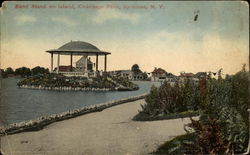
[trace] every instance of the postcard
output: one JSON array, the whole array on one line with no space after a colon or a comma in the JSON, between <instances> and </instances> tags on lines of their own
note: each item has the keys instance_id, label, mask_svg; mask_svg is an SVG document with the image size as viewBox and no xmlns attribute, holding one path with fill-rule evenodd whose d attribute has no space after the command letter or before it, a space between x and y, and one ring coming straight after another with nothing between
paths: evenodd
<instances>
[{"instance_id":1,"label":"postcard","mask_svg":"<svg viewBox=\"0 0 250 155\"><path fill-rule=\"evenodd\" d=\"M0 154L7 155L21 154L58 155L70 154L89 155L118 155L171 154L248 154L250 149L249 129L249 4L245 1L4 1L1 8L0 97Z\"/></svg>"}]
</instances>

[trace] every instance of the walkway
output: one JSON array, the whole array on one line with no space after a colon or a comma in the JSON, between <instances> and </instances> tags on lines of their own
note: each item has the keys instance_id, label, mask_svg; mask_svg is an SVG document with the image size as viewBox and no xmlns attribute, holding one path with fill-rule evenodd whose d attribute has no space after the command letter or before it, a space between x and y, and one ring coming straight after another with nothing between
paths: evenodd
<instances>
[{"instance_id":1,"label":"walkway","mask_svg":"<svg viewBox=\"0 0 250 155\"><path fill-rule=\"evenodd\" d=\"M174 136L186 133L183 129L183 124L189 123L189 119L179 119L148 122L136 122L131 120L138 112L140 105L144 103L144 99L116 106L106 109L101 112L92 113L75 118L59 122L54 123L39 131L21 133L3 137L1 139L1 149L4 154L12 155L21 154L30 155L28 154L51 155L70 155L74 154L78 155L82 155L86 154L91 155L139 155L146 154L155 150L158 146Z\"/></svg>"}]
</instances>

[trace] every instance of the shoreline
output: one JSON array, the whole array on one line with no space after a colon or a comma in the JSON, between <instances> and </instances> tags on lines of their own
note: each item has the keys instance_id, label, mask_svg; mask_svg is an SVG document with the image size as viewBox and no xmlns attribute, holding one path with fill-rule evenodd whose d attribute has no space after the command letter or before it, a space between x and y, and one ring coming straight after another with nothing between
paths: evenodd
<instances>
[{"instance_id":1,"label":"shoreline","mask_svg":"<svg viewBox=\"0 0 250 155\"><path fill-rule=\"evenodd\" d=\"M47 116L42 116L36 119L22 122L16 123L11 124L5 127L0 127L0 136L14 134L27 131L35 131L43 129L46 126L55 122L66 120L72 118L83 115L96 112L99 112L105 109L118 105L138 100L143 99L144 99L147 94L142 94L140 95L131 97L124 99L112 101L95 105L88 106L78 109L66 111L62 113L58 114L54 114Z\"/></svg>"},{"instance_id":2,"label":"shoreline","mask_svg":"<svg viewBox=\"0 0 250 155\"><path fill-rule=\"evenodd\" d=\"M60 91L99 91L103 92L112 91L132 91L140 89L138 88L130 88L126 87L122 88L123 87L113 88L99 88L83 87L85 88L77 87L76 88L70 87L42 87L40 86L36 87L38 86L20 85L22 86L17 86L18 88L25 89L43 90Z\"/></svg>"},{"instance_id":3,"label":"shoreline","mask_svg":"<svg viewBox=\"0 0 250 155\"><path fill-rule=\"evenodd\" d=\"M152 153L162 144L176 136L181 135L186 133L183 127L184 124L190 123L189 118L143 122L133 121L132 118L137 114L141 107L145 102L144 98L136 101L129 102L108 108L100 112L95 112L84 115L63 121L53 123L41 130L37 131L16 133L18 134L5 135L1 137L1 152L6 155L15 154L46 154L50 155L87 154L111 154L109 155L126 154L135 155Z\"/></svg>"},{"instance_id":4,"label":"shoreline","mask_svg":"<svg viewBox=\"0 0 250 155\"><path fill-rule=\"evenodd\" d=\"M44 87L38 86L37 88L37 86L21 85L22 86L18 86L18 88L25 89L32 89L45 90L60 91L113 91L116 89L106 88L96 88L86 87L82 88L78 87L75 88L71 87Z\"/></svg>"}]
</instances>

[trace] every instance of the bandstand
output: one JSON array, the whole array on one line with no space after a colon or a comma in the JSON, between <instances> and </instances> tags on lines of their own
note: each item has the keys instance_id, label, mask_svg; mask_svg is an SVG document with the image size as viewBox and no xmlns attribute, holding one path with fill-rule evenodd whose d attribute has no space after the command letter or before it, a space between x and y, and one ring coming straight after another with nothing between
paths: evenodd
<instances>
[{"instance_id":1,"label":"bandstand","mask_svg":"<svg viewBox=\"0 0 250 155\"><path fill-rule=\"evenodd\" d=\"M99 73L98 66L98 60L99 56L104 56L104 72L108 71L107 70L107 55L111 54L111 53L99 50L97 47L89 43L81 41L72 41L70 42L65 44L57 49L47 50L46 52L50 53L51 55L51 72L54 72L63 74L66 76L84 76L89 77L90 75L95 76L98 71ZM69 70L67 71L61 71L60 68L60 55L69 55L70 57L70 63ZM83 67L79 70L75 70L73 67L72 63L73 59L73 56L82 56L83 63ZM95 72L89 71L87 66L88 64L88 57L90 56L94 56L96 57L95 68ZM57 67L54 71L53 66L53 58L56 53L57 57Z\"/></svg>"}]
</instances>

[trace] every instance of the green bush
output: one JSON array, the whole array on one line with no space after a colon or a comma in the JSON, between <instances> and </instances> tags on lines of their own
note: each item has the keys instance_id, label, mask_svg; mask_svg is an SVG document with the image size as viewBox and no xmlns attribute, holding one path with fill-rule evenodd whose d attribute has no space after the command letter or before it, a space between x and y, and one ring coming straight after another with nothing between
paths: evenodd
<instances>
[{"instance_id":1,"label":"green bush","mask_svg":"<svg viewBox=\"0 0 250 155\"><path fill-rule=\"evenodd\" d=\"M159 88L152 86L152 87L149 94L145 99L146 103L145 105L141 105L142 109L142 112L152 115L165 114L163 115L187 111L189 110L196 111L198 110L201 102L201 95L199 87L199 85L195 84L194 81L190 80L187 79L183 85L181 85L177 83L173 86L169 86L171 85L165 81Z\"/></svg>"},{"instance_id":2,"label":"green bush","mask_svg":"<svg viewBox=\"0 0 250 155\"><path fill-rule=\"evenodd\" d=\"M196 121L191 119L191 123L187 125L193 129L195 137L188 144L180 143L178 139L171 140L171 144L178 143L178 146L174 145L168 145L167 150L165 150L165 154L173 154L177 153L186 154L221 154L242 153L246 151L248 143L249 133L248 129L249 125L248 111L249 105L249 72L246 72L244 66L241 71L231 76L228 75L223 79L221 75L222 69L219 72L218 79L208 77L206 81L200 81L197 88L194 84L187 81L183 86L179 86L171 87L166 84L162 85L159 89L152 88L145 105L143 107L143 111L147 112L154 111L162 111L171 113L184 110L193 109L200 109L201 113L200 120Z\"/></svg>"},{"instance_id":3,"label":"green bush","mask_svg":"<svg viewBox=\"0 0 250 155\"><path fill-rule=\"evenodd\" d=\"M208 80L206 92L206 98L204 99L202 108L203 110L202 120L206 120L209 117L218 120L223 123L222 129L222 133L224 137L224 139L230 141L234 146L234 152L244 152L247 146L248 139L249 135L248 130L249 123L247 110L249 105L248 102L248 95L249 73L243 70L232 76L228 76L224 79L220 78L218 80L212 79Z\"/></svg>"},{"instance_id":4,"label":"green bush","mask_svg":"<svg viewBox=\"0 0 250 155\"><path fill-rule=\"evenodd\" d=\"M193 135L194 133L195 137L192 141L191 140L187 146L186 150L190 152L188 153L200 155L207 154L215 155L218 154L231 154L232 148L232 143L224 138L224 134L223 136L221 129L222 130L223 123L215 119L211 119L209 118L205 121L198 121L191 119L191 124L190 122L187 126L192 128L193 129L194 129Z\"/></svg>"}]
</instances>

